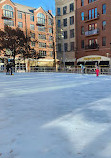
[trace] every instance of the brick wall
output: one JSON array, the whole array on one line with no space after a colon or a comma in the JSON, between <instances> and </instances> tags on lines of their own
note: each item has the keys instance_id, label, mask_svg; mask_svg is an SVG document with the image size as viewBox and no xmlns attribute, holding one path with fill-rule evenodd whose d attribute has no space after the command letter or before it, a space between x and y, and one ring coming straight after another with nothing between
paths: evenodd
<instances>
[{"instance_id":1,"label":"brick wall","mask_svg":"<svg viewBox=\"0 0 111 158\"><path fill-rule=\"evenodd\" d=\"M98 0L89 4L88 5L88 0L84 0L84 6L81 6L81 0L78 0L77 3L77 35L77 44L78 50L76 54L76 58L78 58L89 55L99 55L106 56L106 53L109 53L110 58L111 56L111 52L110 48L111 38L110 32L111 24L111 1L109 0ZM97 23L97 27L98 27L100 31L98 35L91 36L87 37L85 35L81 35L81 27L84 26L85 33L87 30L88 32L88 25L93 23ZM87 16L88 16L88 10L93 8L97 8L97 10L99 14L99 18L91 21L86 22L81 20L81 12L84 12L84 15ZM87 50L81 49L81 40L84 40L85 45L88 45L88 40L93 38L97 38L97 39L99 46L99 50ZM103 31L102 28L102 21L106 20L106 30ZM102 14L102 5L105 4L106 4L106 14ZM102 46L102 37L106 37L106 46Z\"/></svg>"}]
</instances>

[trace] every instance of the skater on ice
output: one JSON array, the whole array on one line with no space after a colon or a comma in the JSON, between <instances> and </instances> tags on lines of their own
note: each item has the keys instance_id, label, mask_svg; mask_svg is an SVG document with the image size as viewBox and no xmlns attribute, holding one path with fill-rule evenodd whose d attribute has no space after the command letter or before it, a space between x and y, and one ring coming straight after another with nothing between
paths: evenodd
<instances>
[{"instance_id":1,"label":"skater on ice","mask_svg":"<svg viewBox=\"0 0 111 158\"><path fill-rule=\"evenodd\" d=\"M95 70L96 73L97 78L99 75L99 69L100 68L96 67L96 72Z\"/></svg>"},{"instance_id":2,"label":"skater on ice","mask_svg":"<svg viewBox=\"0 0 111 158\"><path fill-rule=\"evenodd\" d=\"M80 63L81 69L81 73L84 74L85 72L85 66L81 64Z\"/></svg>"}]
</instances>

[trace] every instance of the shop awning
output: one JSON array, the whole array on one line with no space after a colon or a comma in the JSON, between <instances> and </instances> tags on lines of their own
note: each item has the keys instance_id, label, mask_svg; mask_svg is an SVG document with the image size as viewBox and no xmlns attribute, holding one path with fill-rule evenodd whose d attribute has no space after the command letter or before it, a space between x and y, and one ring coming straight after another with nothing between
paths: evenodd
<instances>
[{"instance_id":1,"label":"shop awning","mask_svg":"<svg viewBox=\"0 0 111 158\"><path fill-rule=\"evenodd\" d=\"M97 62L99 61L87 61L85 64L85 66L93 66L99 63Z\"/></svg>"},{"instance_id":2,"label":"shop awning","mask_svg":"<svg viewBox=\"0 0 111 158\"><path fill-rule=\"evenodd\" d=\"M77 65L85 65L85 63L83 62L78 62Z\"/></svg>"},{"instance_id":3,"label":"shop awning","mask_svg":"<svg viewBox=\"0 0 111 158\"><path fill-rule=\"evenodd\" d=\"M99 66L109 66L109 61L100 61Z\"/></svg>"}]
</instances>

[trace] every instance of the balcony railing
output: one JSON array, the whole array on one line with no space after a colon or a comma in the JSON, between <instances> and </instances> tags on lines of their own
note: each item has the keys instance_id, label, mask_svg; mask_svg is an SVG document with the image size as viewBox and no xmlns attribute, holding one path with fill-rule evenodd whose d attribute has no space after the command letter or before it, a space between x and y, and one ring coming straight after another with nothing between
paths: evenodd
<instances>
[{"instance_id":1,"label":"balcony railing","mask_svg":"<svg viewBox=\"0 0 111 158\"><path fill-rule=\"evenodd\" d=\"M87 31L85 32L85 36L90 36L99 34L100 31L99 28L89 31Z\"/></svg>"},{"instance_id":2,"label":"balcony railing","mask_svg":"<svg viewBox=\"0 0 111 158\"><path fill-rule=\"evenodd\" d=\"M39 17L37 17L37 23L35 23L39 26L45 26L46 19Z\"/></svg>"},{"instance_id":3,"label":"balcony railing","mask_svg":"<svg viewBox=\"0 0 111 158\"><path fill-rule=\"evenodd\" d=\"M13 16L3 14L2 17L2 19L13 19Z\"/></svg>"},{"instance_id":4,"label":"balcony railing","mask_svg":"<svg viewBox=\"0 0 111 158\"><path fill-rule=\"evenodd\" d=\"M37 22L36 25L39 26L45 26L45 23L39 22Z\"/></svg>"},{"instance_id":5,"label":"balcony railing","mask_svg":"<svg viewBox=\"0 0 111 158\"><path fill-rule=\"evenodd\" d=\"M90 44L92 45L87 45L85 46L85 50L92 49L99 49L99 45L97 44Z\"/></svg>"},{"instance_id":6,"label":"balcony railing","mask_svg":"<svg viewBox=\"0 0 111 158\"><path fill-rule=\"evenodd\" d=\"M94 18L90 18L89 16L85 16L85 22L86 22L98 19L100 16L100 14L98 12L97 15L96 14Z\"/></svg>"},{"instance_id":7,"label":"balcony railing","mask_svg":"<svg viewBox=\"0 0 111 158\"><path fill-rule=\"evenodd\" d=\"M3 10L2 19L12 19L13 17L13 11L5 10Z\"/></svg>"}]
</instances>

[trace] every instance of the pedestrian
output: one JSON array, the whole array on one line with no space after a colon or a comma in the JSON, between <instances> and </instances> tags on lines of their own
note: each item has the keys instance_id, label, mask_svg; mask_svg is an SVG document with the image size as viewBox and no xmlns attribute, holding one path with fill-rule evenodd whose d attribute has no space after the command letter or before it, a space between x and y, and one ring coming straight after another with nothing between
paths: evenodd
<instances>
[{"instance_id":1,"label":"pedestrian","mask_svg":"<svg viewBox=\"0 0 111 158\"><path fill-rule=\"evenodd\" d=\"M81 68L81 72L82 74L85 73L85 69L84 65L80 64Z\"/></svg>"},{"instance_id":2,"label":"pedestrian","mask_svg":"<svg viewBox=\"0 0 111 158\"><path fill-rule=\"evenodd\" d=\"M9 71L10 67L8 63L6 66L6 75L9 75Z\"/></svg>"},{"instance_id":3,"label":"pedestrian","mask_svg":"<svg viewBox=\"0 0 111 158\"><path fill-rule=\"evenodd\" d=\"M96 71L96 75L98 78L99 74L99 68L97 66L95 73Z\"/></svg>"}]
</instances>

